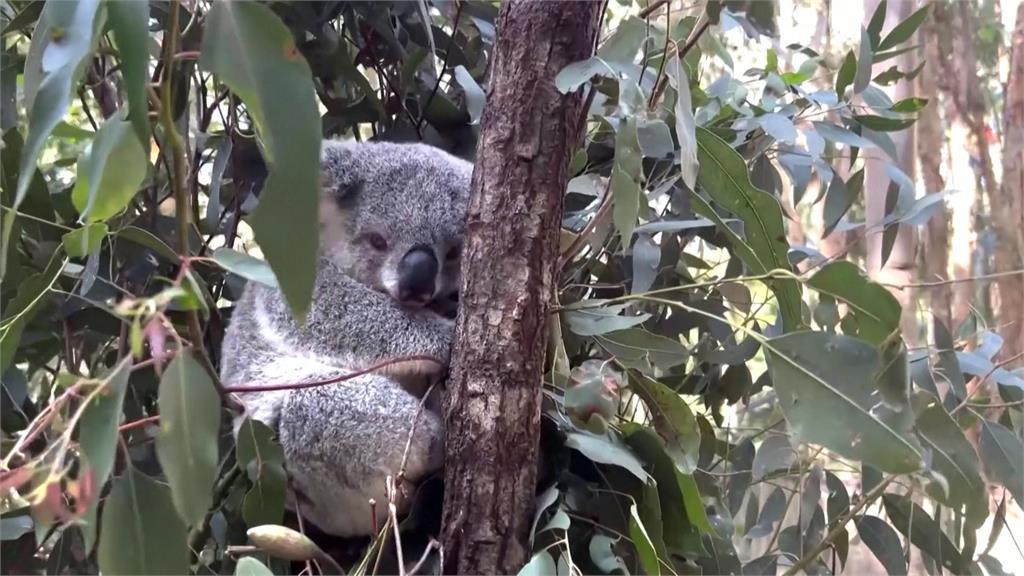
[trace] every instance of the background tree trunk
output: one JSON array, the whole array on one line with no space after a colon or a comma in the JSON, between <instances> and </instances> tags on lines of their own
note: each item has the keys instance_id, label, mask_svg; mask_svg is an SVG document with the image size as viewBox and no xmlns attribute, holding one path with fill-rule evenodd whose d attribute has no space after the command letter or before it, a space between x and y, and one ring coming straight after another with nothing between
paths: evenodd
<instances>
[{"instance_id":1,"label":"background tree trunk","mask_svg":"<svg viewBox=\"0 0 1024 576\"><path fill-rule=\"evenodd\" d=\"M872 278L880 282L896 284L911 284L914 279L915 257L915 230L912 226L899 225L896 240L888 260L882 264L883 231L880 225L886 214L886 200L890 179L885 169L886 163L885 154L876 149L862 150L865 161L866 254L867 269ZM913 181L915 174L915 141L913 129L890 133L898 157L894 162ZM903 307L902 324L903 337L912 345L919 338L915 315L916 298L912 288L892 291ZM905 20L914 11L914 2L908 1L887 2L886 13L886 24L882 37L897 24ZM911 51L873 67L872 76L895 64L901 70L913 70L917 65L915 52ZM884 89L894 102L915 96L914 82L903 81ZM864 20L869 21L879 3L879 0L864 0Z\"/></svg>"},{"instance_id":2,"label":"background tree trunk","mask_svg":"<svg viewBox=\"0 0 1024 576\"><path fill-rule=\"evenodd\" d=\"M549 300L556 266L563 197L568 178L568 163L579 135L580 93L563 95L556 90L553 78L567 65L592 55L602 3L510 0L502 3L497 24L498 33L472 186L463 263L461 302L446 408L446 461L443 541L446 573L487 574L515 574L526 560L535 496L537 451L540 428L541 383Z\"/></svg>"},{"instance_id":3,"label":"background tree trunk","mask_svg":"<svg viewBox=\"0 0 1024 576\"><path fill-rule=\"evenodd\" d=\"M1011 40L1010 67L1008 75L1005 96L1002 160L1002 183L998 199L992 198L992 210L999 242L995 258L997 270L1008 272L1024 268L1024 164L1024 2L1017 7L1015 26ZM1000 353L1004 360L1024 351L1024 276L1017 275L1000 278L997 283L1000 302L999 317L1006 326L1002 331L1005 343ZM1024 366L1024 360L1018 358L1011 366Z\"/></svg>"},{"instance_id":4,"label":"background tree trunk","mask_svg":"<svg viewBox=\"0 0 1024 576\"><path fill-rule=\"evenodd\" d=\"M916 126L917 134L916 147L921 174L927 193L939 193L945 189L945 183L941 171L945 132L939 112L939 101L936 95L935 67L940 58L938 39L939 31L936 26L935 19L930 17L926 21L920 32L921 41L924 45L924 57L927 63L918 77L918 93L931 99L928 106L921 110ZM949 252L949 212L943 207L942 211L931 218L922 232L922 279L927 282L948 280ZM947 327L954 327L952 315L952 285L946 284L928 288L932 312ZM918 4L924 5L924 0Z\"/></svg>"}]
</instances>

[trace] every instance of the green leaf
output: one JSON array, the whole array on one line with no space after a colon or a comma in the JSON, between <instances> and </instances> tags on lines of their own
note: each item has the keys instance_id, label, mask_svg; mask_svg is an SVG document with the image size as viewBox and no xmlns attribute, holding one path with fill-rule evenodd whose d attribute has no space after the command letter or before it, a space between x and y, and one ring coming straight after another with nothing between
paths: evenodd
<instances>
[{"instance_id":1,"label":"green leaf","mask_svg":"<svg viewBox=\"0 0 1024 576\"><path fill-rule=\"evenodd\" d=\"M632 503L630 509L629 532L635 546L642 567L646 574L661 574L660 567L656 550L640 517L635 503Z\"/></svg>"},{"instance_id":2,"label":"green leaf","mask_svg":"<svg viewBox=\"0 0 1024 576\"><path fill-rule=\"evenodd\" d=\"M240 559L236 565L234 573L235 576L273 576L273 572L257 559L249 556L247 556Z\"/></svg>"},{"instance_id":3,"label":"green leaf","mask_svg":"<svg viewBox=\"0 0 1024 576\"><path fill-rule=\"evenodd\" d=\"M691 523L697 527L702 533L715 535L716 533L708 518L696 481L693 475L684 473L677 469L676 476L682 493L687 515Z\"/></svg>"},{"instance_id":4,"label":"green leaf","mask_svg":"<svg viewBox=\"0 0 1024 576\"><path fill-rule=\"evenodd\" d=\"M881 0L877 5L874 11L867 27L867 33L870 40L870 44L873 49L877 49L881 36L881 32L886 18L887 6L886 0Z\"/></svg>"},{"instance_id":5,"label":"green leaf","mask_svg":"<svg viewBox=\"0 0 1024 576\"><path fill-rule=\"evenodd\" d=\"M250 255L227 248L220 248L214 251L212 257L221 267L242 277L272 288L278 288L278 283L276 277L267 263Z\"/></svg>"},{"instance_id":6,"label":"green leaf","mask_svg":"<svg viewBox=\"0 0 1024 576\"><path fill-rule=\"evenodd\" d=\"M123 81L129 104L129 119L142 146L147 149L150 141L150 133L146 87L149 81L148 71L149 65L149 22L150 10L149 3L140 1L108 0L105 4L120 58Z\"/></svg>"},{"instance_id":7,"label":"green leaf","mask_svg":"<svg viewBox=\"0 0 1024 576\"><path fill-rule=\"evenodd\" d=\"M872 148L876 146L873 142L845 128L829 123L815 121L813 124L815 128L822 137L833 142L840 143L857 148Z\"/></svg>"},{"instance_id":8,"label":"green leaf","mask_svg":"<svg viewBox=\"0 0 1024 576\"><path fill-rule=\"evenodd\" d=\"M868 515L853 518L858 534L862 540L884 567L887 573L893 576L907 574L907 564L903 554L902 544L895 530L880 518Z\"/></svg>"},{"instance_id":9,"label":"green leaf","mask_svg":"<svg viewBox=\"0 0 1024 576\"><path fill-rule=\"evenodd\" d=\"M854 115L853 117L862 125L872 130L887 132L900 131L905 129L913 125L916 119L912 118L907 119L895 118L888 118L880 116L862 115Z\"/></svg>"},{"instance_id":10,"label":"green leaf","mask_svg":"<svg viewBox=\"0 0 1024 576\"><path fill-rule=\"evenodd\" d=\"M108 479L113 469L117 449L118 429L132 363L130 355L106 375L102 383L103 389L85 408L79 426L78 440L84 458L92 472L94 485L101 488ZM92 550L95 543L95 525L90 523L82 526L86 550ZM97 502L89 503L89 509L95 510Z\"/></svg>"},{"instance_id":11,"label":"green leaf","mask_svg":"<svg viewBox=\"0 0 1024 576\"><path fill-rule=\"evenodd\" d=\"M877 352L865 342L848 336L802 331L771 339L764 345L771 379L780 399L783 412L791 426L795 437L805 442L822 445L844 456L865 462L890 473L907 473L920 469L922 464L920 451L915 441L902 429L910 423L900 422L901 412L888 409L875 396L874 378L882 366ZM909 407L904 405L902 412L909 412Z\"/></svg>"},{"instance_id":12,"label":"green leaf","mask_svg":"<svg viewBox=\"0 0 1024 576\"><path fill-rule=\"evenodd\" d=\"M625 367L637 369L652 376L656 369L665 370L686 363L690 352L679 341L649 332L640 328L632 328L595 336L596 341L611 354Z\"/></svg>"},{"instance_id":13,"label":"green leaf","mask_svg":"<svg viewBox=\"0 0 1024 576\"><path fill-rule=\"evenodd\" d=\"M645 313L635 316L623 316L619 314L627 309L629 304L607 306L600 308L588 308L576 310L569 310L565 311L565 317L571 331L579 336L592 336L630 328L638 325L650 318L650 314ZM592 303L595 301L583 301Z\"/></svg>"},{"instance_id":14,"label":"green leaf","mask_svg":"<svg viewBox=\"0 0 1024 576\"><path fill-rule=\"evenodd\" d=\"M15 357L23 330L47 300L48 293L56 282L66 262L55 253L51 257L45 270L22 281L14 298L4 304L2 320L0 324L0 373L6 370Z\"/></svg>"},{"instance_id":15,"label":"green leaf","mask_svg":"<svg viewBox=\"0 0 1024 576\"><path fill-rule=\"evenodd\" d=\"M872 63L872 57L873 53L867 31L862 28L860 44L857 62L857 69L854 77L853 88L854 94L860 94L869 84L871 79Z\"/></svg>"},{"instance_id":16,"label":"green leaf","mask_svg":"<svg viewBox=\"0 0 1024 576\"><path fill-rule=\"evenodd\" d=\"M902 22L895 26L877 46L879 52L891 49L908 40L917 30L927 16L930 5L926 4L912 14Z\"/></svg>"},{"instance_id":17,"label":"green leaf","mask_svg":"<svg viewBox=\"0 0 1024 576\"><path fill-rule=\"evenodd\" d=\"M835 92L841 98L846 88L852 83L857 70L857 61L856 56L851 49L846 55L837 74L835 86Z\"/></svg>"},{"instance_id":18,"label":"green leaf","mask_svg":"<svg viewBox=\"0 0 1024 576\"><path fill-rule=\"evenodd\" d=\"M283 518L286 490L286 475L283 467L284 461L283 449L274 439L274 432L267 426L258 420L246 419L239 428L236 444L236 462L239 469L246 473L253 486L245 496L242 507L242 515L246 525L251 527L267 524L279 524Z\"/></svg>"},{"instance_id":19,"label":"green leaf","mask_svg":"<svg viewBox=\"0 0 1024 576\"><path fill-rule=\"evenodd\" d=\"M698 510L690 510L684 490L684 475L668 453L664 441L652 430L633 423L624 423L622 428L627 444L648 465L654 480L657 484L660 503L664 542L672 549L686 549L688 542L700 542L700 536L697 530L697 522L703 520L704 528L710 528L698 492L695 497L699 505Z\"/></svg>"},{"instance_id":20,"label":"green leaf","mask_svg":"<svg viewBox=\"0 0 1024 576\"><path fill-rule=\"evenodd\" d=\"M825 229L822 237L828 237L862 192L864 177L864 171L861 167L844 183L839 176L834 176L826 194L824 210Z\"/></svg>"},{"instance_id":21,"label":"green leaf","mask_svg":"<svg viewBox=\"0 0 1024 576\"><path fill-rule=\"evenodd\" d=\"M980 465L976 452L954 420L937 401L932 401L917 417L916 426L924 447L931 450L931 467L944 477L948 485L948 496L934 483L928 486L930 496L953 507L965 506L967 518L974 527L980 526L988 514L987 495L984 482L979 473Z\"/></svg>"},{"instance_id":22,"label":"green leaf","mask_svg":"<svg viewBox=\"0 0 1024 576\"><path fill-rule=\"evenodd\" d=\"M639 146L636 122L628 118L624 118L619 127L615 141L615 155L610 184L614 202L613 211L613 221L624 242L628 243L639 216L642 191L640 180L642 176L642 160Z\"/></svg>"},{"instance_id":23,"label":"green leaf","mask_svg":"<svg viewBox=\"0 0 1024 576\"><path fill-rule=\"evenodd\" d=\"M895 103L890 109L895 112L906 113L915 113L922 109L928 104L929 100L927 99L915 97L910 97Z\"/></svg>"},{"instance_id":24,"label":"green leaf","mask_svg":"<svg viewBox=\"0 0 1024 576\"><path fill-rule=\"evenodd\" d=\"M614 465L624 468L633 474L643 482L648 482L649 476L636 456L619 443L615 442L608 438L584 433L572 432L567 435L565 445L578 451L591 460L598 463Z\"/></svg>"},{"instance_id":25,"label":"green leaf","mask_svg":"<svg viewBox=\"0 0 1024 576\"><path fill-rule=\"evenodd\" d=\"M223 176L233 149L233 140L225 134L218 145L210 177L210 186L206 216L206 227L208 232L215 233L219 230L222 216L220 193L223 181Z\"/></svg>"},{"instance_id":26,"label":"green leaf","mask_svg":"<svg viewBox=\"0 0 1024 576\"><path fill-rule=\"evenodd\" d=\"M486 95L479 85L466 68L460 65L455 68L454 75L456 80L463 90L465 97L466 107L470 117L470 124L475 125L479 123L484 107L486 99Z\"/></svg>"},{"instance_id":27,"label":"green leaf","mask_svg":"<svg viewBox=\"0 0 1024 576\"><path fill-rule=\"evenodd\" d=\"M618 74L616 69L597 56L569 64L556 75L555 84L560 93L565 94L573 92L596 75L611 78L617 78Z\"/></svg>"},{"instance_id":28,"label":"green leaf","mask_svg":"<svg viewBox=\"0 0 1024 576\"><path fill-rule=\"evenodd\" d=\"M650 413L654 427L665 442L669 454L682 471L691 475L696 468L700 450L700 431L696 420L690 408L679 394L657 381L639 374L633 374L630 380L631 388L644 402Z\"/></svg>"},{"instance_id":29,"label":"green leaf","mask_svg":"<svg viewBox=\"0 0 1024 576\"><path fill-rule=\"evenodd\" d=\"M964 568L960 552L944 533L938 524L917 504L910 501L906 496L889 493L882 496L885 511L892 525L915 546L953 574L962 574L967 572Z\"/></svg>"},{"instance_id":30,"label":"green leaf","mask_svg":"<svg viewBox=\"0 0 1024 576\"><path fill-rule=\"evenodd\" d=\"M116 236L119 239L124 239L152 250L161 256L172 262L178 262L179 257L175 251L162 240L147 230L133 226L127 226L117 231Z\"/></svg>"},{"instance_id":31,"label":"green leaf","mask_svg":"<svg viewBox=\"0 0 1024 576\"><path fill-rule=\"evenodd\" d=\"M752 479L756 481L760 480L771 473L780 470L788 470L796 455L787 437L783 436L769 436L758 448L751 467Z\"/></svg>"},{"instance_id":32,"label":"green leaf","mask_svg":"<svg viewBox=\"0 0 1024 576\"><path fill-rule=\"evenodd\" d=\"M26 89L25 101L28 118L28 131L20 162L19 174L13 207L17 209L24 197L35 172L34 168L48 136L59 123L69 108L73 86L78 75L79 63L90 53L93 36L93 23L100 0L70 0L45 3L38 25L32 35L32 44L30 48L30 61L26 63ZM30 88L29 75L34 74L42 79L34 93ZM40 54L37 64L42 70L29 70L32 60L31 53Z\"/></svg>"},{"instance_id":33,"label":"green leaf","mask_svg":"<svg viewBox=\"0 0 1024 576\"><path fill-rule=\"evenodd\" d=\"M859 337L877 346L900 327L901 306L894 296L883 286L870 280L854 263L846 261L835 261L824 266L807 281L807 285L821 292L843 301L849 306L850 313L856 317Z\"/></svg>"},{"instance_id":34,"label":"green leaf","mask_svg":"<svg viewBox=\"0 0 1024 576\"><path fill-rule=\"evenodd\" d=\"M107 225L103 223L92 223L64 234L62 238L62 243L66 254L70 257L80 258L89 255L98 249L109 231Z\"/></svg>"},{"instance_id":35,"label":"green leaf","mask_svg":"<svg viewBox=\"0 0 1024 576\"><path fill-rule=\"evenodd\" d=\"M518 572L518 576L550 576L556 574L556 568L555 563L550 553L545 550L543 550L533 555L530 561Z\"/></svg>"},{"instance_id":36,"label":"green leaf","mask_svg":"<svg viewBox=\"0 0 1024 576\"><path fill-rule=\"evenodd\" d=\"M588 547L590 558L597 567L604 573L609 574L619 571L623 574L628 574L624 561L615 552L614 547L616 540L602 534L595 534L590 540ZM546 575L552 574L547 571Z\"/></svg>"},{"instance_id":37,"label":"green leaf","mask_svg":"<svg viewBox=\"0 0 1024 576\"><path fill-rule=\"evenodd\" d=\"M601 44L595 55L607 62L618 65L627 65L633 63L641 46L647 37L648 27L645 21L634 16L628 16L617 26L612 34Z\"/></svg>"},{"instance_id":38,"label":"green leaf","mask_svg":"<svg viewBox=\"0 0 1024 576\"><path fill-rule=\"evenodd\" d=\"M102 511L102 525L98 553L98 562L101 573L113 575L164 574L187 574L189 558L186 528L175 511L168 488L130 466L124 475L116 479Z\"/></svg>"},{"instance_id":39,"label":"green leaf","mask_svg":"<svg viewBox=\"0 0 1024 576\"><path fill-rule=\"evenodd\" d=\"M1021 456L1024 452L1024 446L1019 438L999 423L990 421L982 421L981 426L980 451L988 475L994 480L1000 483L1010 491L1018 502L1024 501L1024 473Z\"/></svg>"},{"instance_id":40,"label":"green leaf","mask_svg":"<svg viewBox=\"0 0 1024 576\"><path fill-rule=\"evenodd\" d=\"M953 339L944 325L937 317L933 317L933 330L936 352L938 356L936 375L947 382L953 395L960 400L964 400L967 396L966 384L954 347Z\"/></svg>"},{"instance_id":41,"label":"green leaf","mask_svg":"<svg viewBox=\"0 0 1024 576\"><path fill-rule=\"evenodd\" d=\"M79 159L77 178L72 194L72 202L84 220L94 222L105 220L121 211L133 197L146 176L148 165L146 153L133 131L131 124L124 120L123 111L105 121L89 146Z\"/></svg>"},{"instance_id":42,"label":"green leaf","mask_svg":"<svg viewBox=\"0 0 1024 576\"><path fill-rule=\"evenodd\" d=\"M700 167L699 178L702 188L718 203L743 220L746 239L753 252L754 260L744 262L753 274L762 274L775 269L791 270L788 258L788 249L782 217L782 210L777 198L752 186L743 158L723 140L704 128L697 128ZM785 332L792 331L802 326L800 286L795 280L771 280L769 284L777 298Z\"/></svg>"},{"instance_id":43,"label":"green leaf","mask_svg":"<svg viewBox=\"0 0 1024 576\"><path fill-rule=\"evenodd\" d=\"M160 411L160 433L156 442L157 455L171 488L174 504L180 516L190 525L197 526L201 523L212 502L212 487L217 474L218 462L218 436L220 419L221 401L212 381L203 367L189 353L182 353L175 358L167 368L160 382L158 403Z\"/></svg>"},{"instance_id":44,"label":"green leaf","mask_svg":"<svg viewBox=\"0 0 1024 576\"><path fill-rule=\"evenodd\" d=\"M310 68L296 47L293 35L267 6L251 2L217 2L209 13L203 35L201 67L213 72L241 98L255 123L269 171L252 223L256 239L281 285L281 289L295 317L301 322L308 311L314 285L319 238L317 226L310 224L318 221L321 128Z\"/></svg>"},{"instance_id":45,"label":"green leaf","mask_svg":"<svg viewBox=\"0 0 1024 576\"><path fill-rule=\"evenodd\" d=\"M679 144L680 156L680 171L684 183L690 190L694 189L699 171L698 150L695 120L693 114L692 99L685 67L675 55L672 59L672 66L668 76L677 92L674 112L676 133Z\"/></svg>"}]
</instances>

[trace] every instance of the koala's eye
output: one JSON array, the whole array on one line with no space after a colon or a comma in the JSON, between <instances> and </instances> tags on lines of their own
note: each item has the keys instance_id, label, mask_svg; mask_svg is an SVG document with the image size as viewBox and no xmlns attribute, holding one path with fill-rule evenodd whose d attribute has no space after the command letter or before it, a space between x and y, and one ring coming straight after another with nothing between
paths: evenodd
<instances>
[{"instance_id":1,"label":"koala's eye","mask_svg":"<svg viewBox=\"0 0 1024 576\"><path fill-rule=\"evenodd\" d=\"M462 247L461 245L457 245L450 248L446 254L446 260L455 260L461 257Z\"/></svg>"},{"instance_id":2,"label":"koala's eye","mask_svg":"<svg viewBox=\"0 0 1024 576\"><path fill-rule=\"evenodd\" d=\"M370 245L374 249L378 251L385 251L388 247L387 241L381 234L377 233L367 233L364 238Z\"/></svg>"}]
</instances>

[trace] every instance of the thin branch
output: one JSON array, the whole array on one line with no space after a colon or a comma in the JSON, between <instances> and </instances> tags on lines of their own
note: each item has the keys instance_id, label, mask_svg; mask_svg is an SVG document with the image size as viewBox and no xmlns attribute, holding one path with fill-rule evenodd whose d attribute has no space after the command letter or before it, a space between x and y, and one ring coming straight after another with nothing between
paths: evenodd
<instances>
[{"instance_id":1,"label":"thin branch","mask_svg":"<svg viewBox=\"0 0 1024 576\"><path fill-rule=\"evenodd\" d=\"M169 19L165 37L165 64L160 86L160 118L170 150L171 162L173 169L171 186L174 194L179 256L184 259L189 258L190 200L186 186L186 152L184 144L174 124L172 100L173 63L179 31L179 19L180 3L171 1ZM200 353L201 363L210 375L216 387L223 397L223 389L209 361L203 343L203 332L196 309L185 312L190 339ZM186 267L187 263L183 261L181 266Z\"/></svg>"},{"instance_id":2,"label":"thin branch","mask_svg":"<svg viewBox=\"0 0 1024 576\"><path fill-rule=\"evenodd\" d=\"M267 392L285 390L294 390L318 387L345 381L373 372L390 365L414 361L427 361L436 363L440 366L445 365L442 361L434 357L425 355L413 355L384 360L365 369L326 380L313 382L284 384L266 386L250 385L228 386L223 388L225 393Z\"/></svg>"},{"instance_id":3,"label":"thin branch","mask_svg":"<svg viewBox=\"0 0 1024 576\"><path fill-rule=\"evenodd\" d=\"M888 287L897 289L912 288L922 288L937 287L960 283L991 280L1011 276L1024 275L1024 269L1003 271L990 274L942 280L938 281L898 284L880 282L881 285Z\"/></svg>"},{"instance_id":4,"label":"thin branch","mask_svg":"<svg viewBox=\"0 0 1024 576\"><path fill-rule=\"evenodd\" d=\"M464 3L462 2L456 2L456 14L453 23L453 29L440 70L438 73L437 80L429 96L420 112L420 117L416 125L416 131L419 132L426 120L425 116L425 112L429 107L438 91L444 74L449 62L449 57L452 52Z\"/></svg>"},{"instance_id":5,"label":"thin branch","mask_svg":"<svg viewBox=\"0 0 1024 576\"><path fill-rule=\"evenodd\" d=\"M869 504L881 496L887 487L897 476L893 475L884 479L873 489L862 498L860 502L839 518L835 526L812 551L805 555L785 572L782 576L793 576L813 562L821 553L831 546L834 539L845 529L845 525L858 513Z\"/></svg>"}]
</instances>

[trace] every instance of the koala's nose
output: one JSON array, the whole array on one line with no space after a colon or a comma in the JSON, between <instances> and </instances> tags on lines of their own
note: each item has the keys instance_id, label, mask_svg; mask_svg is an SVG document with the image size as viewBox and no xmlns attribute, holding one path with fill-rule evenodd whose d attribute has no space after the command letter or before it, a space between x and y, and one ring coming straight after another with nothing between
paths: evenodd
<instances>
[{"instance_id":1,"label":"koala's nose","mask_svg":"<svg viewBox=\"0 0 1024 576\"><path fill-rule=\"evenodd\" d=\"M439 267L437 259L429 247L415 247L405 254L399 264L398 269L398 300L404 303L424 305L431 301L434 295L435 281Z\"/></svg>"}]
</instances>

